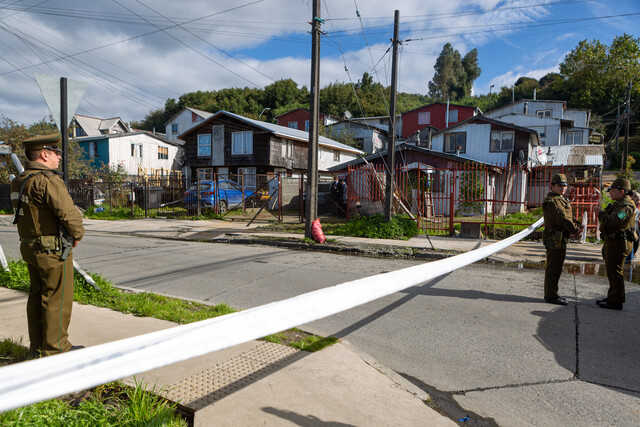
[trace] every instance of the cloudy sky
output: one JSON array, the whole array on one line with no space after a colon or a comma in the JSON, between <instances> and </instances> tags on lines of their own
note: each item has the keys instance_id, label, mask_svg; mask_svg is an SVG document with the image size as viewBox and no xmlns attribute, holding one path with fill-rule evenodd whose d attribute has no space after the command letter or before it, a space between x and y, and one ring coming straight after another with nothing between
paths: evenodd
<instances>
[{"instance_id":1,"label":"cloudy sky","mask_svg":"<svg viewBox=\"0 0 640 427\"><path fill-rule=\"evenodd\" d=\"M89 87L76 112L80 114L104 118L120 116L126 121L141 120L149 111L162 108L166 100L191 91L220 89L230 87L264 87L279 79L290 78L302 85L310 86L310 38L311 0L60 0L0 0L0 114L20 123L29 124L48 116L48 110L32 74L41 73L86 82ZM365 71L385 85L389 85L394 10L400 10L400 38L404 41L400 50L399 91L426 94L435 60L447 41L463 54L477 47L482 74L475 83L474 94L488 93L490 85L510 86L521 76L539 77L557 70L565 55L584 39L598 39L609 45L616 35L626 33L639 37L640 1L633 0L322 0L323 37L321 44L321 86L333 82L357 82Z\"/></svg>"}]
</instances>

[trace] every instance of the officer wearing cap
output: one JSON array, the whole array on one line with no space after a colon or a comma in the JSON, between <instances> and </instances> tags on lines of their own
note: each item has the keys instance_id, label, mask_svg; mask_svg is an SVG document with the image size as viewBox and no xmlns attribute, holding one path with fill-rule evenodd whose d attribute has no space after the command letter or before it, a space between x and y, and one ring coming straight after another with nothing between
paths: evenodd
<instances>
[{"instance_id":1,"label":"officer wearing cap","mask_svg":"<svg viewBox=\"0 0 640 427\"><path fill-rule=\"evenodd\" d=\"M558 295L558 285L566 255L566 246L570 235L577 235L581 230L581 226L573 217L572 208L569 202L564 196L567 189L567 180L565 174L556 174L551 178L550 190L543 203L544 226L543 239L546 250L547 260L545 271L544 288L544 298L546 302L558 305L568 305L566 299Z\"/></svg>"},{"instance_id":2,"label":"officer wearing cap","mask_svg":"<svg viewBox=\"0 0 640 427\"><path fill-rule=\"evenodd\" d=\"M27 314L30 345L30 351L48 355L69 351L74 346L69 342L67 331L70 321L73 299L73 263L71 254L64 255L63 246L68 240L62 240L60 232L62 226L73 240L71 247L76 247L84 233L81 215L69 194L62 179L55 171L59 165L61 150L57 147L61 140L61 133L32 137L24 142L25 152L28 160L24 171L11 183L11 201L16 213L14 222L17 226L21 242L20 249L23 259L27 262L30 279L30 286L27 304Z\"/></svg>"},{"instance_id":3,"label":"officer wearing cap","mask_svg":"<svg viewBox=\"0 0 640 427\"><path fill-rule=\"evenodd\" d=\"M603 252L609 285L608 295L604 298L597 300L596 304L603 308L621 310L625 301L625 295L623 269L625 260L632 250L633 242L637 237L634 227L634 223L636 205L630 196L632 192L629 179L617 178L607 190L613 202L603 209L598 205L593 209L598 215L600 226L600 230L604 243Z\"/></svg>"}]
</instances>

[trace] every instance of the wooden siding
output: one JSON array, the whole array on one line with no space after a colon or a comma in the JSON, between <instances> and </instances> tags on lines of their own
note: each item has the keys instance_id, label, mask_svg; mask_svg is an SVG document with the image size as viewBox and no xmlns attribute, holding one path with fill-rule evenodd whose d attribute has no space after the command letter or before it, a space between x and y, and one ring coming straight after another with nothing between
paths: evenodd
<instances>
[{"instance_id":1,"label":"wooden siding","mask_svg":"<svg viewBox=\"0 0 640 427\"><path fill-rule=\"evenodd\" d=\"M429 125L436 127L438 129L444 129L446 126L446 116L447 104L443 103L435 103L407 112L402 115L402 137L407 138L411 136L417 131ZM458 110L458 117L456 121L449 120L449 125L456 124L469 118L474 116L475 112L475 107L471 107L458 105L449 105L449 112ZM430 122L426 124L418 124L419 113L430 112Z\"/></svg>"}]
</instances>

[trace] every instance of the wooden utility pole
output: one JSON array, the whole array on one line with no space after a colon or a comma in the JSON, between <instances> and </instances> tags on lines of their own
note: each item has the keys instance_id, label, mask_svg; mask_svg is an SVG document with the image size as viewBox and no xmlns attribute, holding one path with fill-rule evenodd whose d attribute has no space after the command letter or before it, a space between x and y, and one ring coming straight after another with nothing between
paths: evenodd
<instances>
[{"instance_id":1,"label":"wooden utility pole","mask_svg":"<svg viewBox=\"0 0 640 427\"><path fill-rule=\"evenodd\" d=\"M318 132L319 128L318 124L319 114L319 80L320 58L320 26L322 22L320 16L320 0L313 0L313 8L311 24L312 44L311 69L310 98L310 119L308 153L307 184L307 194L305 210L305 237L312 238L311 231L311 222L317 218L318 163Z\"/></svg>"},{"instance_id":2,"label":"wooden utility pole","mask_svg":"<svg viewBox=\"0 0 640 427\"><path fill-rule=\"evenodd\" d=\"M60 80L60 129L62 140L63 162L63 179L67 188L69 184L69 171L68 148L68 141L69 143L68 132L67 101L67 78L63 77Z\"/></svg>"},{"instance_id":3,"label":"wooden utility pole","mask_svg":"<svg viewBox=\"0 0 640 427\"><path fill-rule=\"evenodd\" d=\"M624 173L627 168L628 148L628 141L630 124L631 108L630 100L632 85L632 80L630 79L629 83L627 103L625 110L626 119L625 134L623 152L622 171L620 172Z\"/></svg>"},{"instance_id":4,"label":"wooden utility pole","mask_svg":"<svg viewBox=\"0 0 640 427\"><path fill-rule=\"evenodd\" d=\"M384 212L386 221L390 221L393 214L393 201L394 183L395 161L396 122L396 104L397 82L398 60L398 48L400 41L398 37L399 31L399 10L395 10L394 17L394 34L392 42L393 49L392 64L391 93L389 111L390 117L389 138L386 161L387 167L386 174L386 187L385 208Z\"/></svg>"}]
</instances>

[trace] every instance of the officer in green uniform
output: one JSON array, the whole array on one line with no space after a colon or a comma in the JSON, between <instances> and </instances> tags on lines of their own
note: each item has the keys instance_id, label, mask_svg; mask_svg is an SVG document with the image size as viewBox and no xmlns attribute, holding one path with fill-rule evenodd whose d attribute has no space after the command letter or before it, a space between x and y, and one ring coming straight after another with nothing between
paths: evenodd
<instances>
[{"instance_id":1,"label":"officer in green uniform","mask_svg":"<svg viewBox=\"0 0 640 427\"><path fill-rule=\"evenodd\" d=\"M61 154L58 145L61 141L61 133L30 138L24 141L25 152L28 160L25 171L11 183L11 200L16 214L15 218L21 242L20 249L23 259L27 262L30 279L30 287L27 305L27 313L30 344L30 351L48 355L69 351L74 346L69 342L67 329L70 322L73 299L73 263L70 248L76 247L84 232L81 214L71 198L63 181L55 171L58 167Z\"/></svg>"},{"instance_id":2,"label":"officer in green uniform","mask_svg":"<svg viewBox=\"0 0 640 427\"><path fill-rule=\"evenodd\" d=\"M558 295L558 285L566 255L566 246L570 235L577 235L581 230L581 226L573 217L571 205L564 195L567 189L567 180L565 174L557 174L552 177L550 185L550 190L543 203L544 226L543 239L547 256L544 285L544 298L546 302L559 305L568 305L566 299Z\"/></svg>"},{"instance_id":3,"label":"officer in green uniform","mask_svg":"<svg viewBox=\"0 0 640 427\"><path fill-rule=\"evenodd\" d=\"M629 180L618 177L608 189L613 203L609 205L603 210L599 205L593 209L598 215L600 223L600 230L604 243L603 252L609 285L608 296L595 302L602 308L621 310L625 301L625 295L623 269L626 257L630 254L636 234L634 228L635 210L636 206L631 197L631 188Z\"/></svg>"}]
</instances>

